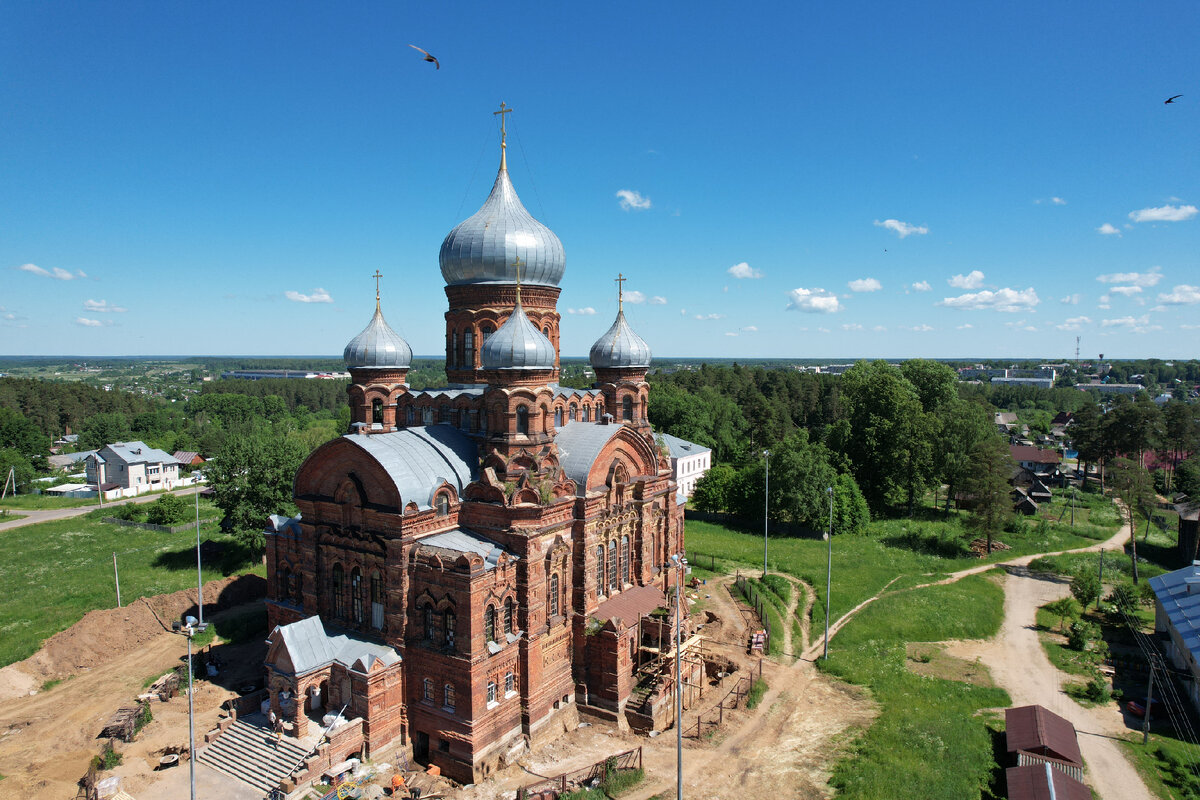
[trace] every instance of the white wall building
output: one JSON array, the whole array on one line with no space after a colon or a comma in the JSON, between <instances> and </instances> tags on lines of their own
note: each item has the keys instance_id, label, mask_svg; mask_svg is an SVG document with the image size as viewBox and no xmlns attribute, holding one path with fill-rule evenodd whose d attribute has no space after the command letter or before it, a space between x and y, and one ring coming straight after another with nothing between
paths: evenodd
<instances>
[{"instance_id":1,"label":"white wall building","mask_svg":"<svg viewBox=\"0 0 1200 800\"><path fill-rule=\"evenodd\" d=\"M673 477L681 493L690 498L697 482L711 467L712 451L708 448L665 433L660 435L670 454Z\"/></svg>"},{"instance_id":2,"label":"white wall building","mask_svg":"<svg viewBox=\"0 0 1200 800\"><path fill-rule=\"evenodd\" d=\"M179 482L179 464L172 455L151 447L139 441L107 445L86 459L86 474L88 483L96 485L115 484L121 488L121 496L131 496L148 491L174 488Z\"/></svg>"}]
</instances>

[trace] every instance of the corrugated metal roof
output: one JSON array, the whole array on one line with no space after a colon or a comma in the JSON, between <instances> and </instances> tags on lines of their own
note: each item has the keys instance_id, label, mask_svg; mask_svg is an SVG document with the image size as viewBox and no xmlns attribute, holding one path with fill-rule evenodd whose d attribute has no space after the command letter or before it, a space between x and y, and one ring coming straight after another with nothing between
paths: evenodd
<instances>
[{"instance_id":1,"label":"corrugated metal roof","mask_svg":"<svg viewBox=\"0 0 1200 800\"><path fill-rule=\"evenodd\" d=\"M1149 583L1170 622L1171 626L1177 631L1184 646L1191 652L1194 661L1200 661L1200 563L1195 562L1190 566L1150 578Z\"/></svg>"},{"instance_id":2,"label":"corrugated metal roof","mask_svg":"<svg viewBox=\"0 0 1200 800\"><path fill-rule=\"evenodd\" d=\"M1038 704L1006 709L1006 731L1007 751L1011 754L1021 750L1037 753L1045 753L1081 766L1083 762L1074 727L1071 722Z\"/></svg>"},{"instance_id":3,"label":"corrugated metal roof","mask_svg":"<svg viewBox=\"0 0 1200 800\"><path fill-rule=\"evenodd\" d=\"M478 453L476 442L449 424L420 427L408 427L390 433L367 435L349 434L344 437L345 441L360 447L380 464L392 479L404 503L415 502L421 510L431 507L433 491L444 482L450 483L461 497L466 486L477 478Z\"/></svg>"},{"instance_id":4,"label":"corrugated metal roof","mask_svg":"<svg viewBox=\"0 0 1200 800\"><path fill-rule=\"evenodd\" d=\"M664 442L667 446L671 457L677 459L700 454L707 452L711 452L710 448L664 433L660 433L655 436L661 436Z\"/></svg>"},{"instance_id":5,"label":"corrugated metal roof","mask_svg":"<svg viewBox=\"0 0 1200 800\"><path fill-rule=\"evenodd\" d=\"M1048 769L1046 764L1013 767L1006 770L1007 788L1007 797L1011 800L1066 800L1091 800L1092 796L1091 792L1084 784L1072 777L1052 767ZM1053 793L1051 789L1051 780L1053 784Z\"/></svg>"},{"instance_id":6,"label":"corrugated metal roof","mask_svg":"<svg viewBox=\"0 0 1200 800\"><path fill-rule=\"evenodd\" d=\"M565 475L577 484L577 492L581 497L587 492L587 476L604 446L615 436L622 426L616 423L604 424L597 422L577 422L565 426L556 430L555 442L559 453L559 461Z\"/></svg>"},{"instance_id":7,"label":"corrugated metal roof","mask_svg":"<svg viewBox=\"0 0 1200 800\"><path fill-rule=\"evenodd\" d=\"M603 621L619 617L628 626L633 625L641 617L647 615L659 607L665 607L667 601L664 592L655 585L645 585L624 590L600 604L591 616Z\"/></svg>"},{"instance_id":8,"label":"corrugated metal roof","mask_svg":"<svg viewBox=\"0 0 1200 800\"><path fill-rule=\"evenodd\" d=\"M420 539L418 544L424 546L430 546L453 551L476 553L485 559L485 569L491 570L496 566L502 553L508 553L509 557L516 560L517 556L508 551L499 544L477 533L464 529L459 528Z\"/></svg>"},{"instance_id":9,"label":"corrugated metal roof","mask_svg":"<svg viewBox=\"0 0 1200 800\"><path fill-rule=\"evenodd\" d=\"M336 661L348 667L365 671L376 660L382 661L386 666L400 661L400 656L389 646L341 634L331 635L324 626L319 616L312 616L284 626L277 626L272 635L278 634L282 638L296 674L302 674Z\"/></svg>"},{"instance_id":10,"label":"corrugated metal roof","mask_svg":"<svg viewBox=\"0 0 1200 800\"><path fill-rule=\"evenodd\" d=\"M599 389L592 388L586 389L580 389L568 387L563 387L557 384L550 384L554 397L595 397L603 392Z\"/></svg>"},{"instance_id":11,"label":"corrugated metal roof","mask_svg":"<svg viewBox=\"0 0 1200 800\"><path fill-rule=\"evenodd\" d=\"M150 447L140 440L131 442L110 444L102 449L127 464L146 463L153 463L174 464L178 463L172 455L160 450Z\"/></svg>"},{"instance_id":12,"label":"corrugated metal roof","mask_svg":"<svg viewBox=\"0 0 1200 800\"><path fill-rule=\"evenodd\" d=\"M472 386L470 387L447 387L410 391L409 394L414 397L426 396L433 398L444 397L448 399L454 399L460 396L479 397L485 392L486 387L478 386Z\"/></svg>"}]
</instances>

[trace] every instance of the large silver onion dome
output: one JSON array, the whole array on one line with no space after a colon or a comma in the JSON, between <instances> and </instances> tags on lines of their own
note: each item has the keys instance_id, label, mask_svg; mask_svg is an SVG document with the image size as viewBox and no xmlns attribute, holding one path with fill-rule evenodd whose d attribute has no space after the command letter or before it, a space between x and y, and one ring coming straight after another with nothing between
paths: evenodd
<instances>
[{"instance_id":1,"label":"large silver onion dome","mask_svg":"<svg viewBox=\"0 0 1200 800\"><path fill-rule=\"evenodd\" d=\"M565 258L562 243L552 231L532 217L519 200L502 159L501 166L490 194L480 210L454 228L442 243L438 261L447 285L482 283L515 283L518 257L520 261L520 280L526 284L557 286L564 272Z\"/></svg>"},{"instance_id":2,"label":"large silver onion dome","mask_svg":"<svg viewBox=\"0 0 1200 800\"><path fill-rule=\"evenodd\" d=\"M593 368L611 368L630 367L649 368L651 361L651 351L649 346L629 325L624 316L623 310L619 310L617 317L610 329L592 345L590 352L590 362Z\"/></svg>"},{"instance_id":3,"label":"large silver onion dome","mask_svg":"<svg viewBox=\"0 0 1200 800\"><path fill-rule=\"evenodd\" d=\"M512 314L498 330L488 338L481 348L481 361L484 369L543 370L555 368L555 351L553 343L527 318L518 298Z\"/></svg>"},{"instance_id":4,"label":"large silver onion dome","mask_svg":"<svg viewBox=\"0 0 1200 800\"><path fill-rule=\"evenodd\" d=\"M412 350L408 343L388 325L384 319L378 301L373 318L364 330L351 340L344 349L344 359L348 368L409 368L412 360Z\"/></svg>"}]
</instances>

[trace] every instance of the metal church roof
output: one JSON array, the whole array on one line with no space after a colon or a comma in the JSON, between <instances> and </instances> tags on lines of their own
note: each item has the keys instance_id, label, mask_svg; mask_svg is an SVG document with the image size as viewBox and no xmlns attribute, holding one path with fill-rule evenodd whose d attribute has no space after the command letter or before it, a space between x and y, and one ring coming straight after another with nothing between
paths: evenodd
<instances>
[{"instance_id":1,"label":"metal church roof","mask_svg":"<svg viewBox=\"0 0 1200 800\"><path fill-rule=\"evenodd\" d=\"M450 483L461 498L466 485L478 478L477 465L478 459L476 442L449 424L421 427L410 427L387 433L367 435L349 434L343 437L345 441L361 448L379 463L393 481L404 504L415 502L420 509L430 509L434 490L444 482Z\"/></svg>"},{"instance_id":2,"label":"metal church roof","mask_svg":"<svg viewBox=\"0 0 1200 800\"><path fill-rule=\"evenodd\" d=\"M290 658L295 675L303 674L336 661L356 671L367 671L376 659L389 666L401 660L399 655L389 646L341 634L329 634L319 616L311 616L290 624L276 627L270 638L281 637Z\"/></svg>"},{"instance_id":3,"label":"metal church roof","mask_svg":"<svg viewBox=\"0 0 1200 800\"><path fill-rule=\"evenodd\" d=\"M629 326L622 309L607 332L592 345L590 352L590 363L595 368L650 367L652 355L649 345Z\"/></svg>"},{"instance_id":4,"label":"metal church roof","mask_svg":"<svg viewBox=\"0 0 1200 800\"><path fill-rule=\"evenodd\" d=\"M518 558L497 543L475 532L460 528L454 530L433 535L419 540L418 544L424 546L430 546L453 551L478 554L484 559L486 570L494 569L502 553L507 553L512 560Z\"/></svg>"},{"instance_id":5,"label":"metal church roof","mask_svg":"<svg viewBox=\"0 0 1200 800\"><path fill-rule=\"evenodd\" d=\"M519 296L513 312L500 328L488 338L481 348L481 363L485 369L526 370L545 370L554 368L556 354L553 343L526 317Z\"/></svg>"},{"instance_id":6,"label":"metal church roof","mask_svg":"<svg viewBox=\"0 0 1200 800\"><path fill-rule=\"evenodd\" d=\"M621 430L622 425L614 422L606 424L602 422L576 422L556 430L555 443L559 452L559 459L564 475L576 483L578 496L586 495L588 474L604 446Z\"/></svg>"},{"instance_id":7,"label":"metal church roof","mask_svg":"<svg viewBox=\"0 0 1200 800\"><path fill-rule=\"evenodd\" d=\"M377 304L374 315L366 327L347 344L344 350L344 360L348 368L401 368L406 369L410 367L412 358L412 351L407 342L388 325L384 319L377 298Z\"/></svg>"}]
</instances>

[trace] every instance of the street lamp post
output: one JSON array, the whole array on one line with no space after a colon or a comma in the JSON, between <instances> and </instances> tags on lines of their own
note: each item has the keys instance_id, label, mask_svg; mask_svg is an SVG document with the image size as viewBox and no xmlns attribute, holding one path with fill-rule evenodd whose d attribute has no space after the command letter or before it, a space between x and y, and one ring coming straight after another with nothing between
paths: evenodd
<instances>
[{"instance_id":1,"label":"street lamp post","mask_svg":"<svg viewBox=\"0 0 1200 800\"><path fill-rule=\"evenodd\" d=\"M769 502L769 462L770 450L763 450L765 465L764 492L764 566L763 575L766 576L768 572L767 558L768 540Z\"/></svg>"},{"instance_id":2,"label":"street lamp post","mask_svg":"<svg viewBox=\"0 0 1200 800\"><path fill-rule=\"evenodd\" d=\"M195 742L194 719L192 638L195 629L190 624L184 628L183 632L187 639L188 645L188 699L189 721L189 760L190 782L190 800L195 800L196 796L195 763ZM195 621L190 619L186 620L191 623Z\"/></svg>"},{"instance_id":3,"label":"street lamp post","mask_svg":"<svg viewBox=\"0 0 1200 800\"><path fill-rule=\"evenodd\" d=\"M681 613L683 574L683 565L678 554L672 554L671 559L678 570L677 583L675 590L675 641L676 717L675 725L677 732L677 789L676 796L677 800L682 800L682 712L683 708L681 660Z\"/></svg>"},{"instance_id":4,"label":"street lamp post","mask_svg":"<svg viewBox=\"0 0 1200 800\"><path fill-rule=\"evenodd\" d=\"M827 554L827 587L825 609L825 631L823 647L823 659L827 661L828 655L831 578L832 546L833 506L833 488L828 486L827 491L829 499L829 526L826 536L828 545Z\"/></svg>"},{"instance_id":5,"label":"street lamp post","mask_svg":"<svg viewBox=\"0 0 1200 800\"><path fill-rule=\"evenodd\" d=\"M198 598L199 624L202 630L204 626L203 611L202 574L201 564L199 502L200 491L197 483L194 484L195 490L195 510L196 532L196 553L198 588Z\"/></svg>"}]
</instances>

